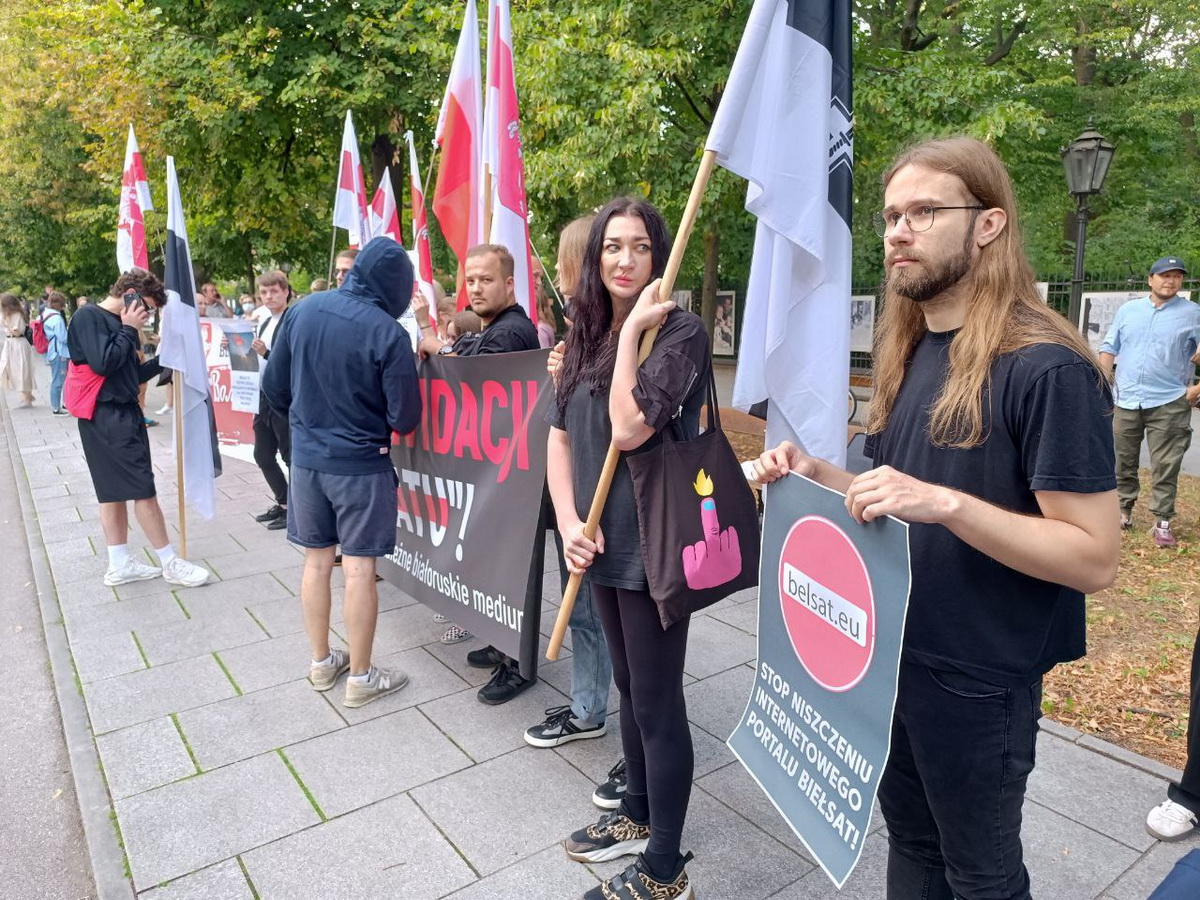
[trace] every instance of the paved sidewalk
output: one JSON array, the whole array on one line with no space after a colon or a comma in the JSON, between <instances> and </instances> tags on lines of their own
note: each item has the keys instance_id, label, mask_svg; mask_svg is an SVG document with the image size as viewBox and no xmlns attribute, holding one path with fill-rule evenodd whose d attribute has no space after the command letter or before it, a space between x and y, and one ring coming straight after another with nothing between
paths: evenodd
<instances>
[{"instance_id":1,"label":"paved sidewalk","mask_svg":"<svg viewBox=\"0 0 1200 900\"><path fill-rule=\"evenodd\" d=\"M569 659L543 666L541 682L506 706L483 707L474 695L489 674L464 665L469 643L446 648L430 612L390 585L382 584L376 660L408 669L413 681L404 691L357 711L341 707L341 685L326 696L311 689L298 596L302 557L282 536L252 521L270 502L256 467L227 459L214 522L189 517L189 556L210 566L220 579L204 588L171 590L159 580L109 589L100 584L106 562L93 493L73 418L53 417L41 403L33 409L3 409L22 496L34 508L75 672L56 664L55 681L81 690L88 715L65 721L81 799L108 791L133 884L127 889L120 845L94 828L87 833L100 897L158 900L302 900L320 895L367 900L575 898L623 863L587 867L569 861L557 844L567 832L598 817L589 794L621 752L614 715L608 736L542 751L525 745L521 733L549 707L568 702ZM697 855L690 869L701 900L804 900L835 895L832 887L723 744L747 701L755 653L756 595L749 591L718 604L694 620L685 671L696 750L696 781L684 844ZM1036 896L1067 900L1141 900L1196 840L1158 845L1142 829L1146 811L1163 797L1169 769L1049 723L1040 740L1038 768L1030 784L1024 830ZM882 898L886 844L877 819L860 867L842 894L852 898ZM174 517L175 488L168 423L151 431L161 498L169 519ZM551 549L544 589L543 633L551 629L559 592ZM94 739L100 766L81 764ZM84 808L85 827L103 813ZM130 548L147 546L135 527Z\"/></svg>"}]
</instances>

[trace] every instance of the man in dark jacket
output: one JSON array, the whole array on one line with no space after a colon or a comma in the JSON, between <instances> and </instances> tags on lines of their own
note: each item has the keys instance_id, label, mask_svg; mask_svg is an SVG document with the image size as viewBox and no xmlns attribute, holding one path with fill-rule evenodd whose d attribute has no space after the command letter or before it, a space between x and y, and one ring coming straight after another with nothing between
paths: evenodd
<instances>
[{"instance_id":1,"label":"man in dark jacket","mask_svg":"<svg viewBox=\"0 0 1200 900\"><path fill-rule=\"evenodd\" d=\"M403 688L408 679L405 673L370 665L378 607L375 579L376 559L394 550L397 477L389 455L392 432L408 433L417 426L421 411L415 364L408 336L396 321L410 302L414 274L405 250L389 238L376 238L361 251L344 283L336 290L313 294L290 310L276 334L262 388L272 408L288 412L291 438L290 504L287 510L287 538L306 549L301 597L313 658L309 678L319 692L331 689L343 671L350 670L344 705L353 708ZM330 581L337 544L341 543L345 581L344 611L350 652L329 646Z\"/></svg>"}]
</instances>

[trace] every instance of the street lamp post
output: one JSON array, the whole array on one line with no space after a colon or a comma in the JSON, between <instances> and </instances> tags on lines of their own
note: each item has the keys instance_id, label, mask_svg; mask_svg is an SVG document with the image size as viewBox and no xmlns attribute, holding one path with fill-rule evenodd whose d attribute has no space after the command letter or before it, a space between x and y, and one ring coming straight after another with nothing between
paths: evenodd
<instances>
[{"instance_id":1,"label":"street lamp post","mask_svg":"<svg viewBox=\"0 0 1200 900\"><path fill-rule=\"evenodd\" d=\"M1071 323L1079 327L1084 271L1086 233L1089 215L1088 198L1101 191L1115 150L1114 146L1094 130L1093 124L1089 119L1088 128L1065 148L1060 151L1069 191L1077 199L1076 217L1075 258L1068 313Z\"/></svg>"}]
</instances>

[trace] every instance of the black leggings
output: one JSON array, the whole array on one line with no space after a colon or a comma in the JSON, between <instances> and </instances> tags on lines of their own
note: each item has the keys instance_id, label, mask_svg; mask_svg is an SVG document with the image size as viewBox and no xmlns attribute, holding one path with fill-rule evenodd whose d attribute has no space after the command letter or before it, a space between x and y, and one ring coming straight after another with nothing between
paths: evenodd
<instances>
[{"instance_id":1,"label":"black leggings","mask_svg":"<svg viewBox=\"0 0 1200 900\"><path fill-rule=\"evenodd\" d=\"M693 778L694 758L682 683L689 619L684 620L663 631L655 604L648 593L591 583L592 595L602 622L611 657L614 680L621 695L620 720L628 777L627 794L647 796L651 829L647 854L674 861L679 852Z\"/></svg>"}]
</instances>

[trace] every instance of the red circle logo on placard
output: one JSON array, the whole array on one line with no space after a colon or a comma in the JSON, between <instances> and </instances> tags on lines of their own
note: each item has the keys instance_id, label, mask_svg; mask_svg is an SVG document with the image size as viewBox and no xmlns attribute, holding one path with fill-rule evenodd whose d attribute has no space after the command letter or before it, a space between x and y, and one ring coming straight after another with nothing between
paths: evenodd
<instances>
[{"instance_id":1,"label":"red circle logo on placard","mask_svg":"<svg viewBox=\"0 0 1200 900\"><path fill-rule=\"evenodd\" d=\"M792 526L783 544L779 569L780 600L785 626L796 654L812 678L828 690L841 692L854 687L866 673L873 655L876 622L871 583L862 557L845 532L831 521L820 516L805 516Z\"/></svg>"}]
</instances>

